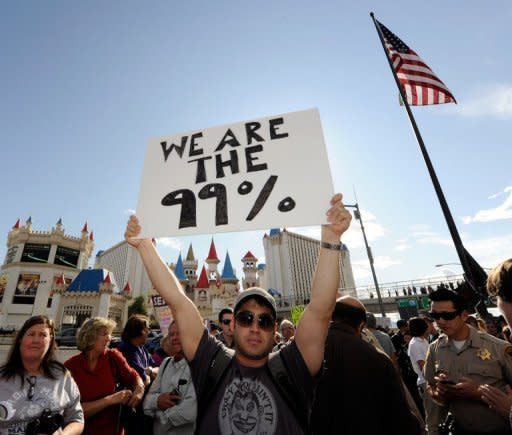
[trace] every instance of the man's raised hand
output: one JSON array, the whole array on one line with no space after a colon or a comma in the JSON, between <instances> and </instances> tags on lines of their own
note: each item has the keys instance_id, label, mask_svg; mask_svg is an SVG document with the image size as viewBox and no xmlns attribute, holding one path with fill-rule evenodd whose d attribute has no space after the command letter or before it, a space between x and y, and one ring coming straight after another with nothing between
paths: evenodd
<instances>
[{"instance_id":1,"label":"man's raised hand","mask_svg":"<svg viewBox=\"0 0 512 435\"><path fill-rule=\"evenodd\" d=\"M339 241L340 237L349 227L352 217L350 213L343 204L342 200L343 196L339 193L334 195L330 202L331 207L329 209L326 214L329 224L322 226L323 232L328 236L331 241ZM323 238L326 236L322 236L324 241L329 241Z\"/></svg>"}]
</instances>

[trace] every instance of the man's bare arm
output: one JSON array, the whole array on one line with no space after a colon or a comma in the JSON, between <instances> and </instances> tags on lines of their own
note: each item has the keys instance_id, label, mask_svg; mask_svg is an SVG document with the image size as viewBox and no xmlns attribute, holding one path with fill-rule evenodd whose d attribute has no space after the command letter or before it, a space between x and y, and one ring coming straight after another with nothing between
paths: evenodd
<instances>
[{"instance_id":1,"label":"man's bare arm","mask_svg":"<svg viewBox=\"0 0 512 435\"><path fill-rule=\"evenodd\" d=\"M132 239L140 234L141 228L136 217L132 216L128 222L127 228L125 234L125 238L129 244L136 248L141 256L150 279L154 287L171 309L179 330L184 353L188 361L192 360L195 354L204 330L203 321L198 310L194 304L186 295L180 283L170 268L168 267L160 256L151 240L147 239Z\"/></svg>"},{"instance_id":2,"label":"man's bare arm","mask_svg":"<svg viewBox=\"0 0 512 435\"><path fill-rule=\"evenodd\" d=\"M325 341L329 324L336 300L340 277L339 270L339 257L341 252L321 247L318 262L312 282L311 299L302 316L296 331L295 340L298 348L311 374L316 375L320 368L323 360ZM332 244L339 244L341 235L348 229L352 215L343 206L341 194L336 194L331 201L331 207L327 213L329 225L322 225L322 241Z\"/></svg>"}]
</instances>

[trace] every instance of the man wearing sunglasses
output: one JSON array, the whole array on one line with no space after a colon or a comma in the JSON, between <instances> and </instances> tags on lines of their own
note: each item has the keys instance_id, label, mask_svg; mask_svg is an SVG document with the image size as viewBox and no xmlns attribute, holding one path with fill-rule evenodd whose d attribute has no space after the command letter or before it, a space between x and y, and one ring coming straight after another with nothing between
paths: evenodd
<instances>
[{"instance_id":1,"label":"man wearing sunglasses","mask_svg":"<svg viewBox=\"0 0 512 435\"><path fill-rule=\"evenodd\" d=\"M208 404L198 418L196 434L302 434L307 430L306 424L299 423L300 416L292 412L293 404L286 400L270 376L267 366L277 327L276 318L276 305L274 299L266 290L254 287L241 292L236 299L234 309L234 319L231 324L234 337L235 348L233 361L207 399L203 396L212 380L208 376L215 363L217 353L226 349L219 341L208 335L199 312L193 303L186 295L178 280L159 255L151 240L132 239L140 233L141 229L136 217L132 216L129 221L125 235L127 241L139 251L153 285L172 310L179 328L185 357L190 362L193 379L201 406L201 400L207 400ZM329 209L326 214L328 225L322 225L322 240L316 269L312 282L311 299L303 314L292 343L281 350L277 356L283 360L288 376L301 396L296 398L310 404L313 394L313 378L319 371L323 362L324 345L330 319L335 303L340 280L340 266L341 236L349 227L351 216L342 204L342 194L337 194L331 200Z\"/></svg>"},{"instance_id":2,"label":"man wearing sunglasses","mask_svg":"<svg viewBox=\"0 0 512 435\"><path fill-rule=\"evenodd\" d=\"M221 328L221 332L217 335L217 339L227 346L229 348L233 348L234 345L233 340L233 332L230 327L230 325L233 319L233 310L229 307L225 307L220 311L218 316L219 324Z\"/></svg>"},{"instance_id":3,"label":"man wearing sunglasses","mask_svg":"<svg viewBox=\"0 0 512 435\"><path fill-rule=\"evenodd\" d=\"M450 289L441 289L431 293L430 298L432 302L430 315L435 321L442 333L438 339L429 346L424 369L425 378L427 382L427 391L436 403L437 409L434 407L431 414L427 413L427 427L432 428L437 427L439 416L443 415L443 411L449 410L453 417L457 434L511 434L509 421L486 403L482 398L482 385L487 384L504 391L507 385L512 384L512 345L471 327L465 322L468 316L462 296Z\"/></svg>"}]
</instances>

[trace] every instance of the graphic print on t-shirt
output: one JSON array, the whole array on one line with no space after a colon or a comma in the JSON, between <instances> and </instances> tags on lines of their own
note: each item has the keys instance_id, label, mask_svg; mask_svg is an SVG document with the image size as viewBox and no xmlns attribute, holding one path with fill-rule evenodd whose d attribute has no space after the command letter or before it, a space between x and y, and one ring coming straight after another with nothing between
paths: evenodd
<instances>
[{"instance_id":1,"label":"graphic print on t-shirt","mask_svg":"<svg viewBox=\"0 0 512 435\"><path fill-rule=\"evenodd\" d=\"M269 390L266 386L256 379L244 378L238 378L231 381L227 386L220 405L218 418L220 430L222 434L244 435L274 435L277 427L277 408L274 399Z\"/></svg>"}]
</instances>

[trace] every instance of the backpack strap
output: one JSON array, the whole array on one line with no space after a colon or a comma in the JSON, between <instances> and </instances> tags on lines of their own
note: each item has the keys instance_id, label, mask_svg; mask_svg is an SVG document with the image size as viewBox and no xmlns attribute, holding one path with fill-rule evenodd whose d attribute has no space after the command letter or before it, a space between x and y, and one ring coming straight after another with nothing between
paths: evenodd
<instances>
[{"instance_id":1,"label":"backpack strap","mask_svg":"<svg viewBox=\"0 0 512 435\"><path fill-rule=\"evenodd\" d=\"M228 369L231 365L235 351L223 345L218 347L207 369L207 375L203 386L198 396L197 415L197 425L201 422L206 411L209 405L216 388L227 373Z\"/></svg>"},{"instance_id":2,"label":"backpack strap","mask_svg":"<svg viewBox=\"0 0 512 435\"><path fill-rule=\"evenodd\" d=\"M270 353L267 366L273 381L278 391L294 415L301 427L305 429L309 428L309 417L310 411L308 406L301 400L301 396L298 390L294 385L291 379L285 362L281 355L280 351Z\"/></svg>"}]
</instances>

